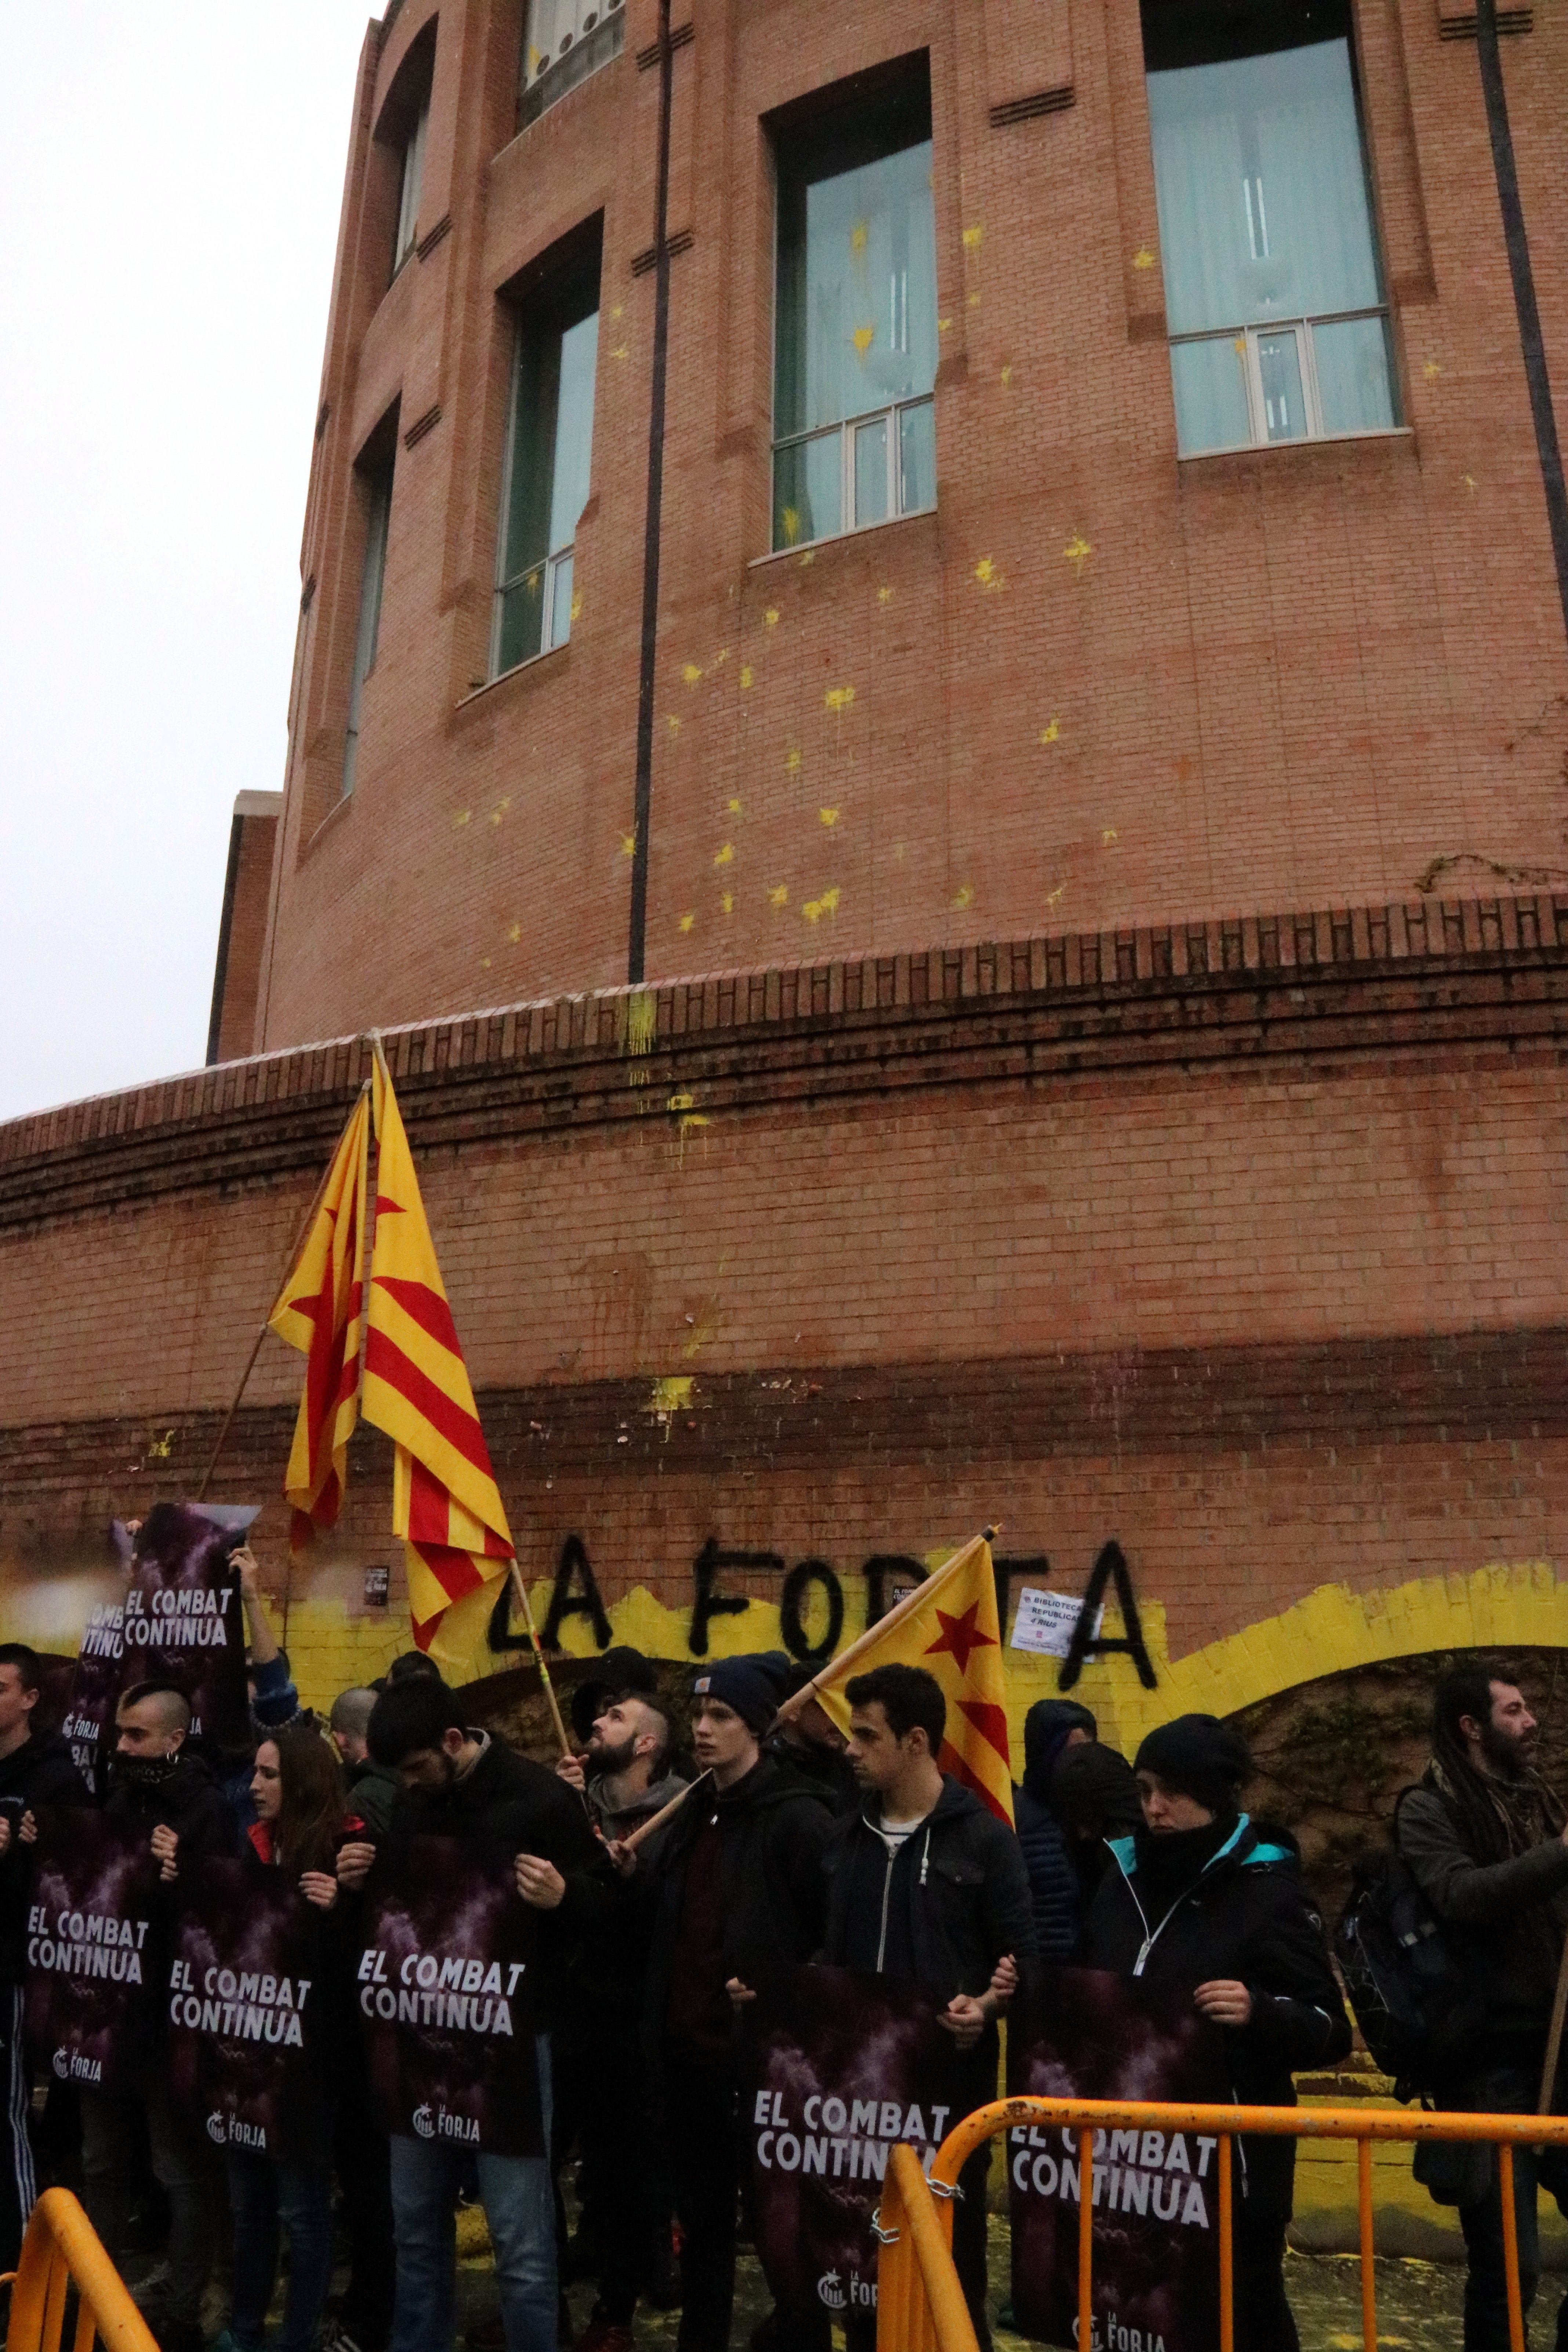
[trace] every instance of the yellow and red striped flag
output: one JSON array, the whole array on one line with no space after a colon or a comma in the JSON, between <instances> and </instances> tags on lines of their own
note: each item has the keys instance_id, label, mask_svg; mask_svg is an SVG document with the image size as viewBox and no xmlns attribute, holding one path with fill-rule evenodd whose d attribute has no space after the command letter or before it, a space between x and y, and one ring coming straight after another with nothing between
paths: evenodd
<instances>
[{"instance_id":1,"label":"yellow and red striped flag","mask_svg":"<svg viewBox=\"0 0 1568 2352\"><path fill-rule=\"evenodd\" d=\"M947 1725L937 1762L1011 1826L1014 1820L1004 1659L990 1542L984 1536L976 1537L822 1671L784 1710L787 1714L814 1695L842 1730L847 1730L850 1712L842 1690L845 1683L886 1663L922 1666L938 1680L947 1703Z\"/></svg>"},{"instance_id":2,"label":"yellow and red striped flag","mask_svg":"<svg viewBox=\"0 0 1568 2352\"><path fill-rule=\"evenodd\" d=\"M358 1418L368 1162L371 1113L367 1094L363 1092L338 1144L310 1231L269 1317L268 1328L307 1356L306 1370L285 1482L285 1494L292 1507L290 1544L296 1555L309 1545L316 1529L335 1526L342 1501L348 1444Z\"/></svg>"},{"instance_id":3,"label":"yellow and red striped flag","mask_svg":"<svg viewBox=\"0 0 1568 2352\"><path fill-rule=\"evenodd\" d=\"M469 1679L489 1670L484 1637L497 1579L505 1574L514 1551L429 1230L405 1133L389 1075L378 1055L373 1093L379 1159L363 1401L363 1416L395 1441L394 1532L405 1538L413 1638L456 1681Z\"/></svg>"}]
</instances>

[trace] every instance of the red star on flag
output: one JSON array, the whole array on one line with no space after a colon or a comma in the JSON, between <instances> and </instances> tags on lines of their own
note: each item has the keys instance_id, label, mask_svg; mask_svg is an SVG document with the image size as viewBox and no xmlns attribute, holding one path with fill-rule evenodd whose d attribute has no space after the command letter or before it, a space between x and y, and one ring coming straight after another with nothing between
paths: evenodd
<instances>
[{"instance_id":1,"label":"red star on flag","mask_svg":"<svg viewBox=\"0 0 1568 2352\"><path fill-rule=\"evenodd\" d=\"M994 1637L977 1629L975 1622L979 1603L974 1601L960 1615L951 1615L938 1607L936 1613L942 1631L940 1637L926 1648L924 1654L929 1656L946 1652L953 1654L960 1675L967 1674L969 1658L973 1651L980 1647L997 1646Z\"/></svg>"}]
</instances>

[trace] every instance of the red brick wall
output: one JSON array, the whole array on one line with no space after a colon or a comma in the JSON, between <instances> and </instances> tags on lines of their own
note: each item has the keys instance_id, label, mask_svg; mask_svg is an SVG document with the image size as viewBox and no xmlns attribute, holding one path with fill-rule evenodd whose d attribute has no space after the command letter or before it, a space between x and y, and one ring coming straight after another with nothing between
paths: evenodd
<instances>
[{"instance_id":1,"label":"red brick wall","mask_svg":"<svg viewBox=\"0 0 1568 2352\"><path fill-rule=\"evenodd\" d=\"M671 229L693 234L675 263L647 950L656 975L952 943L1053 926L1090 929L1261 907L1403 899L1419 887L1532 887L1568 869L1563 844L1568 676L1472 43L1441 39L1433 0L1360 0L1356 37L1408 432L1399 437L1176 460L1136 0L1024 24L1006 0L800 0L758 11L691 0L692 40L677 53ZM397 158L373 134L388 91L434 9L424 0L367 48L356 108L303 559L308 582L264 1029L267 1045L619 980L625 970L653 278L629 267L650 242L658 75L637 66L655 27L653 0L628 0L627 52L513 138L520 0L462 0L441 10L418 257L386 288ZM772 203L762 116L815 86L921 46L931 56L942 347L936 514L768 562ZM605 239L593 494L577 544L582 611L568 648L482 691L510 332L498 290L560 236L602 207ZM1568 244L1558 94L1568 79L1568 24L1542 9L1504 58L1550 361L1568 383ZM360 559L353 457L395 399L402 430L436 419L398 458L379 658L365 700L354 801L336 808ZM998 129L989 112L1048 70L1074 103Z\"/></svg>"},{"instance_id":2,"label":"red brick wall","mask_svg":"<svg viewBox=\"0 0 1568 2352\"><path fill-rule=\"evenodd\" d=\"M216 1030L208 1058L221 1063L252 1053L267 936L269 897L282 795L247 792L237 798L233 822L237 837L237 856L231 850L234 870L232 891L226 893L220 951L221 995L216 1008Z\"/></svg>"}]
</instances>

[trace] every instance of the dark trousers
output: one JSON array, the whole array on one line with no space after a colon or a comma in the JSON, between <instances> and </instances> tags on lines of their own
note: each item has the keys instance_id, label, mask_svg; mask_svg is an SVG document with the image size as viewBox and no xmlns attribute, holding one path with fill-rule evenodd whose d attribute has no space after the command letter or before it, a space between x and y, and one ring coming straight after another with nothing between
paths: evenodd
<instances>
[{"instance_id":1,"label":"dark trousers","mask_svg":"<svg viewBox=\"0 0 1568 2352\"><path fill-rule=\"evenodd\" d=\"M283 2326L276 2341L280 2352L310 2352L331 2282L333 2251L331 2172L277 2162L251 2152L229 2149L227 2159L228 2186L234 2230L231 2334L239 2347L261 2347L278 2268L280 2219L289 2234L289 2260Z\"/></svg>"},{"instance_id":2,"label":"dark trousers","mask_svg":"<svg viewBox=\"0 0 1568 2352\"><path fill-rule=\"evenodd\" d=\"M0 2142L0 2272L16 2270L23 2235L37 2192L29 2128L30 2087L23 2038L23 1991L19 1986L0 1986L0 2074L5 2085L5 2128Z\"/></svg>"},{"instance_id":3,"label":"dark trousers","mask_svg":"<svg viewBox=\"0 0 1568 2352\"><path fill-rule=\"evenodd\" d=\"M88 2086L81 2091L83 2200L89 2218L112 2257L121 2246L139 2158L137 2108L143 2112L153 2173L169 2197L167 2311L173 2321L196 2323L215 2251L215 2227L208 2153L187 2122L172 2107L165 2073L154 2069L139 2096L116 2096Z\"/></svg>"},{"instance_id":4,"label":"dark trousers","mask_svg":"<svg viewBox=\"0 0 1568 2352\"><path fill-rule=\"evenodd\" d=\"M1509 2345L1501 2200L1495 2156L1489 2162L1489 2187L1479 2200L1460 2204L1459 2212L1468 2259L1464 2313L1464 2352L1506 2352ZM1568 2215L1568 2153L1555 2149L1536 2153L1522 2144L1513 2150L1514 2205L1522 2308L1528 2315L1539 2285L1541 2268L1537 2215L1538 2190L1544 2187ZM1539 2091L1542 2051L1538 2048L1516 2059L1500 2061L1473 2075L1451 2104L1470 2111L1499 2114L1534 2112ZM1568 2352L1568 2300L1558 2309L1554 2340L1559 2352Z\"/></svg>"},{"instance_id":5,"label":"dark trousers","mask_svg":"<svg viewBox=\"0 0 1568 2352\"><path fill-rule=\"evenodd\" d=\"M340 2107L335 2122L334 2151L340 2191L340 2219L350 2249L351 2273L340 2312L342 2326L363 2352L384 2352L392 2326L395 2267L395 2249L391 2202L389 2139L377 2123L366 2087Z\"/></svg>"},{"instance_id":6,"label":"dark trousers","mask_svg":"<svg viewBox=\"0 0 1568 2352\"><path fill-rule=\"evenodd\" d=\"M1287 2220L1248 2211L1242 2201L1236 2216L1233 2259L1236 2352L1299 2352L1299 2333L1284 2290L1283 2271Z\"/></svg>"},{"instance_id":7,"label":"dark trousers","mask_svg":"<svg viewBox=\"0 0 1568 2352\"><path fill-rule=\"evenodd\" d=\"M647 2106L646 2071L637 2011L630 2008L625 2018L597 2017L592 2027L559 2032L552 2040L554 2112L552 2156L557 2176L575 2146L580 2158L581 2236L595 2258L599 2292L594 2316L615 2326L630 2326L637 2294L652 2274L660 2227L666 2217ZM557 2190L557 2229L562 2276L565 2276L565 2210Z\"/></svg>"},{"instance_id":8,"label":"dark trousers","mask_svg":"<svg viewBox=\"0 0 1568 2352\"><path fill-rule=\"evenodd\" d=\"M681 2232L680 2268L683 2298L677 2352L728 2352L734 2285L741 2155L736 2114L737 2083L731 2068L703 2069L682 2059L667 2078L664 2105L668 2150L677 2216Z\"/></svg>"}]
</instances>

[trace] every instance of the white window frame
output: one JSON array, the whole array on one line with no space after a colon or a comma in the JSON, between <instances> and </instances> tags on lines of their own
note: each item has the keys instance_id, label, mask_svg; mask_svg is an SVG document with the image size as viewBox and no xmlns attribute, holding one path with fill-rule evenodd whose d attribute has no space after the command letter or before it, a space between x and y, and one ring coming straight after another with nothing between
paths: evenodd
<instances>
[{"instance_id":1,"label":"white window frame","mask_svg":"<svg viewBox=\"0 0 1568 2352\"><path fill-rule=\"evenodd\" d=\"M426 94L414 129L405 146L394 268L395 276L417 244L418 215L423 194L423 174L430 112L430 95Z\"/></svg>"},{"instance_id":2,"label":"white window frame","mask_svg":"<svg viewBox=\"0 0 1568 2352\"><path fill-rule=\"evenodd\" d=\"M932 411L934 441L934 394L929 393L911 396L825 426L811 428L776 439L773 444L774 496L773 508L776 516L778 463L780 453L838 435L840 441L839 470L840 490L838 528L818 532L814 540L786 541L773 554L841 537L917 513L934 511L934 496L931 504L904 506L901 496L901 415L921 408ZM856 436L860 428L886 420L887 499L883 514L863 524L856 520Z\"/></svg>"},{"instance_id":3,"label":"white window frame","mask_svg":"<svg viewBox=\"0 0 1568 2352\"><path fill-rule=\"evenodd\" d=\"M517 436L517 405L521 383L525 325L520 320L513 354L500 512L501 526L499 539L488 668L489 683L565 645L570 640L571 593L568 588L566 628L557 635L553 624L560 573L564 566L570 580L574 558L574 540L549 552L542 561L505 575L505 520L510 511ZM503 670L499 665L505 598L515 588L527 583L536 573L542 574L541 590L544 597L540 649Z\"/></svg>"},{"instance_id":4,"label":"white window frame","mask_svg":"<svg viewBox=\"0 0 1568 2352\"><path fill-rule=\"evenodd\" d=\"M341 790L341 796L346 800L354 790L364 687L375 667L384 596L393 485L391 473L371 478L365 543L362 562L361 587Z\"/></svg>"},{"instance_id":5,"label":"white window frame","mask_svg":"<svg viewBox=\"0 0 1568 2352\"><path fill-rule=\"evenodd\" d=\"M1380 321L1387 337L1389 315L1387 305L1373 305L1341 312L1282 318L1279 320L1170 336L1170 347L1229 342L1242 358L1250 433L1247 442L1179 452L1181 457L1219 455L1232 449L1286 446L1304 442L1360 438L1402 431L1400 426L1358 426L1331 431L1325 427L1313 340L1313 328L1373 319ZM1268 430L1268 403L1262 381L1259 342L1287 333L1295 334L1307 430L1300 433L1272 436ZM1391 368L1391 391L1396 391Z\"/></svg>"},{"instance_id":6,"label":"white window frame","mask_svg":"<svg viewBox=\"0 0 1568 2352\"><path fill-rule=\"evenodd\" d=\"M533 50L534 0L530 0L525 20L520 81L519 129L526 128L552 105L621 54L625 44L626 0L575 0L576 30L566 37L568 45L544 58L531 77L530 58Z\"/></svg>"}]
</instances>

